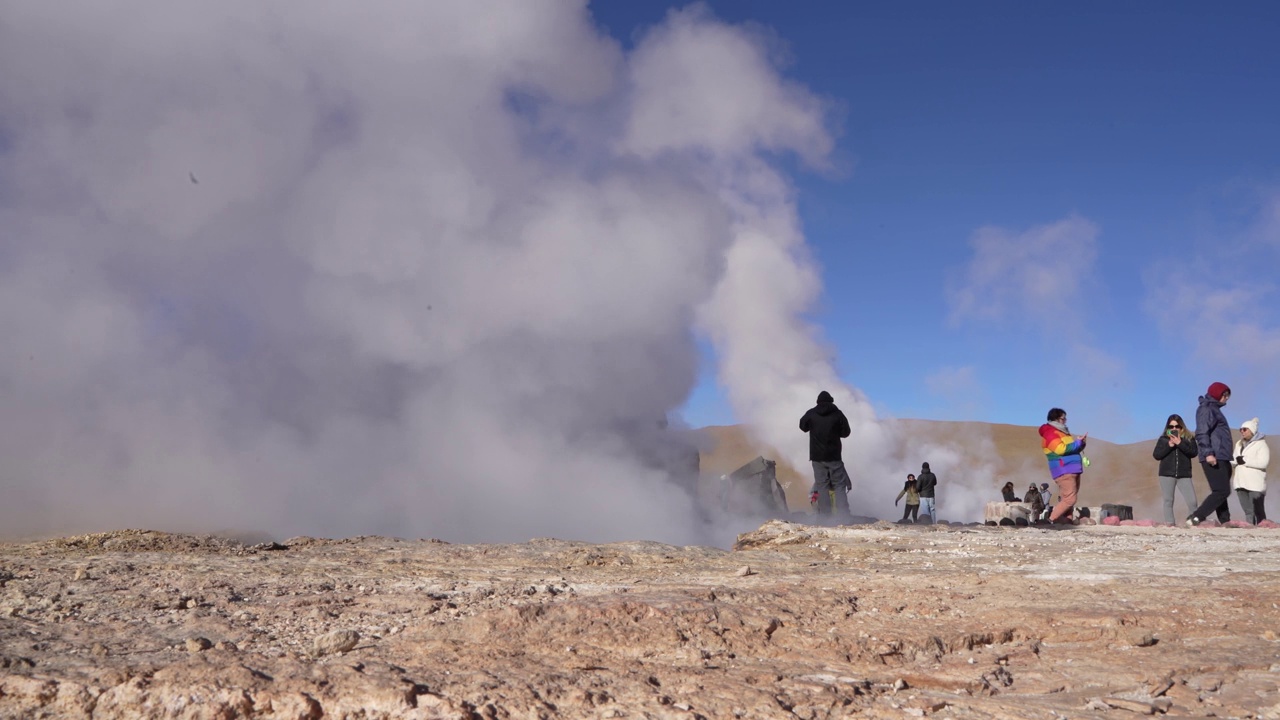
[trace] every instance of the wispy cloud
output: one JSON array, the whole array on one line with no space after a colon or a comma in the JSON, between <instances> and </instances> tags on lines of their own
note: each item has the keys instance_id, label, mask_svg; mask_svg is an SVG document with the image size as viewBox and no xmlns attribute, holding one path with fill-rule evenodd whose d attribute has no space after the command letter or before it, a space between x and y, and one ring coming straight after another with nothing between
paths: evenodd
<instances>
[{"instance_id":1,"label":"wispy cloud","mask_svg":"<svg viewBox=\"0 0 1280 720\"><path fill-rule=\"evenodd\" d=\"M930 393L941 396L951 396L971 394L979 389L979 383L974 366L953 367L949 366L939 369L925 378L925 386Z\"/></svg>"},{"instance_id":2,"label":"wispy cloud","mask_svg":"<svg viewBox=\"0 0 1280 720\"><path fill-rule=\"evenodd\" d=\"M1050 314L1060 317L1069 313L1079 300L1084 280L1089 274L1097 258L1098 227L1087 219L1074 215L1059 221L1018 232L995 226L986 226L977 230L970 240L973 256L949 281L947 289L951 307L950 320L953 325L967 321L1012 318L1041 318Z\"/></svg>"},{"instance_id":3,"label":"wispy cloud","mask_svg":"<svg viewBox=\"0 0 1280 720\"><path fill-rule=\"evenodd\" d=\"M1170 337L1189 344L1195 358L1205 365L1242 370L1255 367L1273 370L1280 358L1280 326L1270 308L1280 301L1274 285L1256 284L1245 286L1230 278L1210 279L1192 272L1168 268L1161 272L1150 274L1147 279L1146 310Z\"/></svg>"},{"instance_id":4,"label":"wispy cloud","mask_svg":"<svg viewBox=\"0 0 1280 720\"><path fill-rule=\"evenodd\" d=\"M961 416L971 416L977 413L981 406L987 399L985 389L978 377L976 367L970 366L950 366L942 367L925 377L924 384L927 391L946 406L947 410Z\"/></svg>"},{"instance_id":5,"label":"wispy cloud","mask_svg":"<svg viewBox=\"0 0 1280 720\"><path fill-rule=\"evenodd\" d=\"M1117 389L1126 384L1127 366L1117 354L1099 345L1089 331L1091 317L1099 311L1094 293L1100 229L1095 223L1076 214L1057 221L1019 231L995 226L980 227L970 239L971 258L951 276L946 289L951 308L949 319L953 327L977 327L1030 330L1035 338L1052 346L1054 375L1072 397L1063 399L1085 406L1086 413L1099 419L1091 428L1100 432L1125 432L1130 425L1130 416L1114 399Z\"/></svg>"},{"instance_id":6,"label":"wispy cloud","mask_svg":"<svg viewBox=\"0 0 1280 720\"><path fill-rule=\"evenodd\" d=\"M1145 295L1144 308L1170 345L1184 350L1187 370L1199 376L1202 386L1219 379L1233 387L1233 408L1242 413L1266 418L1280 402L1280 378L1275 369L1280 366L1280 286L1275 271L1280 262L1280 193L1269 189L1258 192L1258 201L1250 203L1253 214L1200 244L1200 254L1190 255L1179 262L1164 261L1144 274Z\"/></svg>"},{"instance_id":7,"label":"wispy cloud","mask_svg":"<svg viewBox=\"0 0 1280 720\"><path fill-rule=\"evenodd\" d=\"M1280 190L1265 188L1246 192L1248 212L1241 222L1225 223L1199 244L1199 252L1177 261L1163 261L1145 275L1145 310L1167 334L1189 343L1194 355L1203 362L1236 367L1273 364L1280 356L1280 285L1275 272L1280 260Z\"/></svg>"},{"instance_id":8,"label":"wispy cloud","mask_svg":"<svg viewBox=\"0 0 1280 720\"><path fill-rule=\"evenodd\" d=\"M1257 215L1250 229L1250 235L1259 242L1280 248L1280 189L1265 193L1261 202Z\"/></svg>"}]
</instances>

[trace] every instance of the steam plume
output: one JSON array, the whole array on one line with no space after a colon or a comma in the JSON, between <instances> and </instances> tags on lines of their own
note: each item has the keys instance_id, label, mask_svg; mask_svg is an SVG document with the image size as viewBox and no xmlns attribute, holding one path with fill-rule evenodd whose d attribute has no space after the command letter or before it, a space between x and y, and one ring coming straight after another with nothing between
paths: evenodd
<instances>
[{"instance_id":1,"label":"steam plume","mask_svg":"<svg viewBox=\"0 0 1280 720\"><path fill-rule=\"evenodd\" d=\"M817 331L798 320L820 290L778 157L789 154L820 167L833 145L823 101L779 73L766 40L695 7L672 13L627 52L595 26L583 0L294 3L227 2L195 7L143 0L110 4L72 0L56 3L3 2L0 18L0 276L0 455L4 462L0 526L6 536L138 526L172 529L265 529L277 535L376 533L496 541L538 536L704 540L686 496L652 461L679 434L656 423L685 400L696 376L695 330L713 338L734 406L767 442L804 467L804 441L793 422L821 388L837 394L858 431L850 446L871 479L895 466L902 450L863 396L840 383ZM865 484L861 502L886 506L889 489Z\"/></svg>"},{"instance_id":2,"label":"steam plume","mask_svg":"<svg viewBox=\"0 0 1280 720\"><path fill-rule=\"evenodd\" d=\"M697 373L692 321L752 232L791 213L767 153L791 152L818 163L830 147L820 102L780 76L758 40L698 9L674 13L627 54L596 27L582 1L408 3L388 1L364 5L232 2L197 8L154 2L5 3L0 35L0 223L0 329L6 339L0 361L0 446L7 488L0 521L7 535L127 526L266 528L281 534L391 533L489 541L537 536L697 538L687 499L647 460L668 438L654 424L685 399Z\"/></svg>"}]
</instances>

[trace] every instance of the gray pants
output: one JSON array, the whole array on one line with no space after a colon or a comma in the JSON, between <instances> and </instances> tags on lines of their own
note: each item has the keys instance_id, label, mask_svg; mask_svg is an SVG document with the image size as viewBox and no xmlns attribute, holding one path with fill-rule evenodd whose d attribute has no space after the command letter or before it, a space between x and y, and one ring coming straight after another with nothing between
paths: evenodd
<instances>
[{"instance_id":1,"label":"gray pants","mask_svg":"<svg viewBox=\"0 0 1280 720\"><path fill-rule=\"evenodd\" d=\"M1236 491L1237 498L1244 512L1247 522L1252 525L1255 525L1259 522L1266 519L1264 506L1265 496L1265 492L1252 491L1238 488Z\"/></svg>"},{"instance_id":2,"label":"gray pants","mask_svg":"<svg viewBox=\"0 0 1280 720\"><path fill-rule=\"evenodd\" d=\"M843 462L839 461L831 462L812 461L815 479L813 491L817 493L817 511L819 515L829 515L832 511L830 491L834 491L835 505L839 513L844 516L849 516L849 509L847 493L851 487L851 483Z\"/></svg>"},{"instance_id":3,"label":"gray pants","mask_svg":"<svg viewBox=\"0 0 1280 720\"><path fill-rule=\"evenodd\" d=\"M1165 518L1167 523L1176 525L1174 511L1175 489L1180 493L1187 507L1188 513L1194 512L1198 506L1198 502L1192 480L1191 478L1176 478L1160 475L1159 480L1161 488Z\"/></svg>"}]
</instances>

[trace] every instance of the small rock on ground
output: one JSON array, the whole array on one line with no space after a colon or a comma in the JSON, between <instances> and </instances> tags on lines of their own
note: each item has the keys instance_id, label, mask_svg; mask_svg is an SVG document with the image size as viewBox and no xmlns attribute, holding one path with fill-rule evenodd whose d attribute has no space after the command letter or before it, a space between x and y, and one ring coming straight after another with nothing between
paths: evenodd
<instances>
[{"instance_id":1,"label":"small rock on ground","mask_svg":"<svg viewBox=\"0 0 1280 720\"><path fill-rule=\"evenodd\" d=\"M316 637L313 641L312 648L313 655L320 656L344 653L350 651L358 644L360 637L355 631L345 630L340 630Z\"/></svg>"}]
</instances>

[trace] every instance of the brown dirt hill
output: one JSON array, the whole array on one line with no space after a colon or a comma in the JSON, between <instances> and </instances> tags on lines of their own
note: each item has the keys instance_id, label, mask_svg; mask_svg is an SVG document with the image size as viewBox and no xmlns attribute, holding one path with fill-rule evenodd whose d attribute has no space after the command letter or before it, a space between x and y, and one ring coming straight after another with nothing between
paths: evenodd
<instances>
[{"instance_id":1,"label":"brown dirt hill","mask_svg":"<svg viewBox=\"0 0 1280 720\"><path fill-rule=\"evenodd\" d=\"M1159 518L1159 489L1156 477L1156 463L1151 455L1154 439L1128 444L1117 444L1091 437L1087 454L1091 462L1081 490L1081 505L1093 506L1108 502L1134 505L1135 513L1143 517ZM992 423L921 420L897 420L905 435L925 434L941 443L953 443L962 450L975 447L974 437L986 437L990 439L999 458L998 469L991 481L992 500L999 499L999 488L1007 481L1013 481L1019 495L1031 481L1038 483L1049 481L1036 427ZM702 469L705 474L725 474L759 455L777 460L778 454L768 446L755 442L745 426L713 426L700 429L706 442L702 458ZM793 510L809 510L808 495L812 480L807 468L797 469L778 461L778 478L787 489L788 503ZM1209 492L1200 469L1196 467L1193 474L1198 498L1203 498ZM1174 509L1183 512L1180 498ZM1280 462L1273 460L1271 467L1274 471ZM954 518L967 521L981 518ZM915 468L903 468L904 473Z\"/></svg>"}]
</instances>

